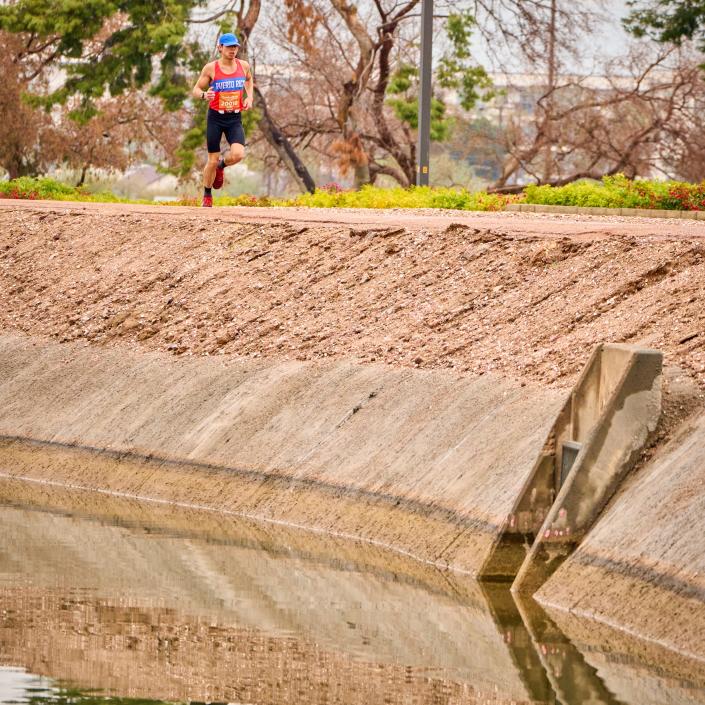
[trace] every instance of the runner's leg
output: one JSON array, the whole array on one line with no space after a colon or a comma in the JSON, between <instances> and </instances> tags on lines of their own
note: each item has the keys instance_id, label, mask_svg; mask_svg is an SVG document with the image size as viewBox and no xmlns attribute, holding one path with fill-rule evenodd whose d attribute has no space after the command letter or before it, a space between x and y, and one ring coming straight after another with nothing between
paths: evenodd
<instances>
[{"instance_id":1,"label":"runner's leg","mask_svg":"<svg viewBox=\"0 0 705 705\"><path fill-rule=\"evenodd\" d=\"M220 165L222 167L235 165L243 159L245 154L245 136L240 115L233 122L225 131L225 137L230 146L229 150L225 154L223 159L221 160Z\"/></svg>"},{"instance_id":2,"label":"runner's leg","mask_svg":"<svg viewBox=\"0 0 705 705\"><path fill-rule=\"evenodd\" d=\"M220 145L222 136L224 129L219 114L215 111L209 109L207 120L207 129L206 133L208 154L208 160L203 172L203 182L204 188L211 189L215 177L217 164L220 158Z\"/></svg>"},{"instance_id":3,"label":"runner's leg","mask_svg":"<svg viewBox=\"0 0 705 705\"><path fill-rule=\"evenodd\" d=\"M210 152L208 154L208 160L203 173L203 182L204 188L210 188L212 187L216 172L216 168L221 155L219 151L214 153Z\"/></svg>"},{"instance_id":4,"label":"runner's leg","mask_svg":"<svg viewBox=\"0 0 705 705\"><path fill-rule=\"evenodd\" d=\"M231 166L240 162L244 158L245 152L245 145L235 142L230 145L230 149L225 155L224 160L225 166Z\"/></svg>"}]
</instances>

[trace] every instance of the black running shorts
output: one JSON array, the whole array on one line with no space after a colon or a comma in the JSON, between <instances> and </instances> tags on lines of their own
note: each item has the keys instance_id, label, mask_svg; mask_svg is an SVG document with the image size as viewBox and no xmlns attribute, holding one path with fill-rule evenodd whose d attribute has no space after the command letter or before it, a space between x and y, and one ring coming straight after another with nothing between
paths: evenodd
<instances>
[{"instance_id":1,"label":"black running shorts","mask_svg":"<svg viewBox=\"0 0 705 705\"><path fill-rule=\"evenodd\" d=\"M221 140L223 133L230 145L237 143L245 146L245 136L242 122L241 113L221 113L209 107L207 118L207 149L209 153L221 152Z\"/></svg>"}]
</instances>

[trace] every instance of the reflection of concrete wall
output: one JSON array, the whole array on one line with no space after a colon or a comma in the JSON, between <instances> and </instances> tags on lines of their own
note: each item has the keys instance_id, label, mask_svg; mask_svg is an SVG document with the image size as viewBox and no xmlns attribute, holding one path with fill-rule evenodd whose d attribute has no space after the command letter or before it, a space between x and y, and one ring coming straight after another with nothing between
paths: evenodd
<instances>
[{"instance_id":1,"label":"reflection of concrete wall","mask_svg":"<svg viewBox=\"0 0 705 705\"><path fill-rule=\"evenodd\" d=\"M113 601L73 598L47 590L27 592L22 604L7 601L7 606L27 618L10 629L0 628L3 662L15 665L22 663L31 671L74 684L81 689L107 690L123 697L134 697L158 700L254 703L289 705L302 702L316 704L344 702L353 704L422 702L453 703L518 702L513 695L505 696L501 683L499 692L460 680L457 675L408 667L395 663L359 660L342 653L329 651L322 644L291 636L272 636L264 632L217 623L159 607L142 608Z\"/></svg>"},{"instance_id":2,"label":"reflection of concrete wall","mask_svg":"<svg viewBox=\"0 0 705 705\"><path fill-rule=\"evenodd\" d=\"M363 691L382 697L385 677L396 683L407 673L410 682L394 695L413 694L413 686L430 695L434 684L460 696L499 693L512 700L528 700L521 677L477 585L453 583L430 568L425 569L433 591L401 575L360 572L354 565L365 563L364 550L356 556L349 546L345 564L338 566L260 550L246 544L253 536L245 527L240 546L235 539L237 528L230 526L231 543L213 543L203 538L177 538L135 528L109 526L93 521L35 511L0 509L0 601L12 617L0 622L0 652L6 662L54 677L77 679L84 685L104 687L108 682L122 693L162 698L231 699L228 689L208 697L200 690L207 684L225 686L246 683L249 677L262 679L262 687L274 689L274 679L287 679L286 668L299 686L308 678L343 683L350 689L357 677ZM411 565L412 575L421 569Z\"/></svg>"},{"instance_id":3,"label":"reflection of concrete wall","mask_svg":"<svg viewBox=\"0 0 705 705\"><path fill-rule=\"evenodd\" d=\"M596 671L598 675L620 703L637 703L641 705L703 705L705 701L705 684L678 680L657 668L653 670L644 667L640 664L629 661L625 662L621 658L599 651L585 652L585 659Z\"/></svg>"},{"instance_id":4,"label":"reflection of concrete wall","mask_svg":"<svg viewBox=\"0 0 705 705\"><path fill-rule=\"evenodd\" d=\"M506 587L480 590L475 583L375 548L292 530L219 517L216 513L171 510L89 493L72 494L64 490L15 481L0 482L0 503L23 488L22 501L109 517L120 525L106 526L97 521L33 510L0 508L0 603L5 612L0 621L0 664L8 663L91 687L153 698L233 700L255 682L267 702L291 702L298 689L307 688L306 702L332 701L330 685L346 702L377 701L460 702L556 702L549 681L565 702L617 703L640 705L705 702L705 666L593 623L557 616L579 650L528 600L521 601L521 618Z\"/></svg>"},{"instance_id":5,"label":"reflection of concrete wall","mask_svg":"<svg viewBox=\"0 0 705 705\"><path fill-rule=\"evenodd\" d=\"M705 528L705 414L665 447L622 489L579 548L538 593L538 600L549 607L595 618L698 658L705 659L705 553L703 546Z\"/></svg>"},{"instance_id":6,"label":"reflection of concrete wall","mask_svg":"<svg viewBox=\"0 0 705 705\"><path fill-rule=\"evenodd\" d=\"M561 627L583 654L585 659L596 671L599 677L620 702L644 705L702 705L705 701L705 662L686 659L682 655L651 642L631 638L622 631L597 623L558 612L554 614Z\"/></svg>"},{"instance_id":7,"label":"reflection of concrete wall","mask_svg":"<svg viewBox=\"0 0 705 705\"><path fill-rule=\"evenodd\" d=\"M191 462L190 468L155 462L139 465L73 455L64 457L4 442L1 466L17 474L234 511L376 541L430 561L476 572L527 476L558 407L562 395L493 378L462 379L445 372L424 372L340 363L320 364L196 360L54 345L5 336L0 339L0 434Z\"/></svg>"}]
</instances>

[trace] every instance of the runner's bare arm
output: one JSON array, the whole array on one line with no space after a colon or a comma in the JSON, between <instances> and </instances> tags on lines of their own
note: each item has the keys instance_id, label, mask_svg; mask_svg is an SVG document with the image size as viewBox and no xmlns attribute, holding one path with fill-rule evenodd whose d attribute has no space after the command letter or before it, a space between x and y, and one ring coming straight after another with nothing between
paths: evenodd
<instances>
[{"instance_id":1,"label":"runner's bare arm","mask_svg":"<svg viewBox=\"0 0 705 705\"><path fill-rule=\"evenodd\" d=\"M244 100L243 108L247 110L252 107L254 98L254 83L251 68L248 62L242 61L242 64L245 71L246 79L245 88L246 96Z\"/></svg>"},{"instance_id":2,"label":"runner's bare arm","mask_svg":"<svg viewBox=\"0 0 705 705\"><path fill-rule=\"evenodd\" d=\"M192 91L192 96L196 99L201 100L205 100L209 102L215 97L215 92L209 88L214 75L214 68L212 63L208 63L203 69Z\"/></svg>"}]
</instances>

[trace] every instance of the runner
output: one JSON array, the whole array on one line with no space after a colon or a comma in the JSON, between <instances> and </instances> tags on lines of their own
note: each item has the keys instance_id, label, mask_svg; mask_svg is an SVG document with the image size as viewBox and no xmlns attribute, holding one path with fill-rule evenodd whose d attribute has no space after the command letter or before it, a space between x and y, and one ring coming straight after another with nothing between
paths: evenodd
<instances>
[{"instance_id":1,"label":"runner","mask_svg":"<svg viewBox=\"0 0 705 705\"><path fill-rule=\"evenodd\" d=\"M208 161L203 173L204 192L202 206L212 208L213 201L211 188L220 189L224 180L224 168L237 163L243 159L245 152L245 138L240 111L251 109L253 100L253 78L249 64L236 58L240 44L236 36L230 32L219 37L218 44L220 59L206 64L192 92L193 98L208 101L207 134ZM223 133L230 147L224 158L221 154L220 146Z\"/></svg>"}]
</instances>

